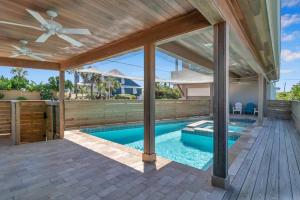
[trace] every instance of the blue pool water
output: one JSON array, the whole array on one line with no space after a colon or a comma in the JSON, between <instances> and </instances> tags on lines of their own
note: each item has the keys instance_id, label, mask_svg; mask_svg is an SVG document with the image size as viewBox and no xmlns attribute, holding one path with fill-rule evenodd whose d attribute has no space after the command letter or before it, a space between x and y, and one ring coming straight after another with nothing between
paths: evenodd
<instances>
[{"instance_id":1,"label":"blue pool water","mask_svg":"<svg viewBox=\"0 0 300 200\"><path fill-rule=\"evenodd\" d=\"M182 133L182 129L191 122L181 121L170 123L160 123L156 124L155 129L156 136L155 137L155 148L158 155L177 162L197 168L206 170L212 162L213 154L213 139L211 136L195 134ZM83 129L82 131L95 136L101 138L127 146L138 150L143 152L143 138L144 138L142 125L126 125L122 126L117 126L111 127L97 128ZM237 138L228 138L228 144L229 148L234 144ZM237 125L232 127L238 127Z\"/></svg>"}]
</instances>

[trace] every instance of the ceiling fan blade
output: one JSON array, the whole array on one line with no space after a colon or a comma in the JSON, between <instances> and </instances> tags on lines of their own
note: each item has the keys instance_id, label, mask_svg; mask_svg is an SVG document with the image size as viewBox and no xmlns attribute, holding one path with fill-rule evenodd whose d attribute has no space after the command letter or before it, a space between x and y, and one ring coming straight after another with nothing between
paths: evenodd
<instances>
[{"instance_id":1,"label":"ceiling fan blade","mask_svg":"<svg viewBox=\"0 0 300 200\"><path fill-rule=\"evenodd\" d=\"M84 29L68 28L63 28L61 32L64 34L72 34L87 35L91 35L91 33L88 29Z\"/></svg>"},{"instance_id":2,"label":"ceiling fan blade","mask_svg":"<svg viewBox=\"0 0 300 200\"><path fill-rule=\"evenodd\" d=\"M52 55L50 54L41 53L37 53L33 52L32 54L37 56L41 56L52 57Z\"/></svg>"},{"instance_id":3,"label":"ceiling fan blade","mask_svg":"<svg viewBox=\"0 0 300 200\"><path fill-rule=\"evenodd\" d=\"M13 22L4 21L0 20L0 24L12 25L17 26L23 27L30 28L38 30L43 30L41 28L33 26L22 24L17 23Z\"/></svg>"},{"instance_id":4,"label":"ceiling fan blade","mask_svg":"<svg viewBox=\"0 0 300 200\"><path fill-rule=\"evenodd\" d=\"M37 38L36 42L42 43L46 41L51 35L52 34L45 33L40 36L38 37L40 38Z\"/></svg>"},{"instance_id":5,"label":"ceiling fan blade","mask_svg":"<svg viewBox=\"0 0 300 200\"><path fill-rule=\"evenodd\" d=\"M16 49L16 50L21 51L21 48L17 46L13 45L10 45Z\"/></svg>"},{"instance_id":6,"label":"ceiling fan blade","mask_svg":"<svg viewBox=\"0 0 300 200\"><path fill-rule=\"evenodd\" d=\"M80 42L66 35L62 34L57 34L59 38L60 37L62 39L63 39L75 46L80 47L84 45Z\"/></svg>"},{"instance_id":7,"label":"ceiling fan blade","mask_svg":"<svg viewBox=\"0 0 300 200\"><path fill-rule=\"evenodd\" d=\"M33 17L43 25L47 25L48 23L38 12L28 9L25 10L30 13Z\"/></svg>"},{"instance_id":8,"label":"ceiling fan blade","mask_svg":"<svg viewBox=\"0 0 300 200\"><path fill-rule=\"evenodd\" d=\"M45 61L45 59L43 59L43 58L33 54L29 54L26 56L28 56L36 60L43 61Z\"/></svg>"}]
</instances>

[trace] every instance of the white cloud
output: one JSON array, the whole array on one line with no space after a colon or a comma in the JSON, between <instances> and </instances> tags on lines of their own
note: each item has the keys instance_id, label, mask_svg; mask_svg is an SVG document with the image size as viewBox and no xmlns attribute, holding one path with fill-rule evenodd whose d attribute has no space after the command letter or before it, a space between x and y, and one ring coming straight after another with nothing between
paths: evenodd
<instances>
[{"instance_id":1,"label":"white cloud","mask_svg":"<svg viewBox=\"0 0 300 200\"><path fill-rule=\"evenodd\" d=\"M281 4L283 8L284 7L291 7L295 6L300 5L300 0L282 0Z\"/></svg>"},{"instance_id":2,"label":"white cloud","mask_svg":"<svg viewBox=\"0 0 300 200\"><path fill-rule=\"evenodd\" d=\"M300 51L293 51L286 49L285 49L281 51L281 59L284 61L291 61L295 60L300 59Z\"/></svg>"},{"instance_id":3,"label":"white cloud","mask_svg":"<svg viewBox=\"0 0 300 200\"><path fill-rule=\"evenodd\" d=\"M300 15L298 14L286 14L282 16L281 19L281 24L282 28L288 27L289 26L293 24L300 23Z\"/></svg>"},{"instance_id":4,"label":"white cloud","mask_svg":"<svg viewBox=\"0 0 300 200\"><path fill-rule=\"evenodd\" d=\"M287 33L283 33L281 37L282 41L291 41L295 39L299 36L299 32L297 31L293 31L295 32L292 32L288 34Z\"/></svg>"},{"instance_id":5,"label":"white cloud","mask_svg":"<svg viewBox=\"0 0 300 200\"><path fill-rule=\"evenodd\" d=\"M294 70L288 69L282 69L280 70L281 74L288 74L294 72Z\"/></svg>"}]
</instances>

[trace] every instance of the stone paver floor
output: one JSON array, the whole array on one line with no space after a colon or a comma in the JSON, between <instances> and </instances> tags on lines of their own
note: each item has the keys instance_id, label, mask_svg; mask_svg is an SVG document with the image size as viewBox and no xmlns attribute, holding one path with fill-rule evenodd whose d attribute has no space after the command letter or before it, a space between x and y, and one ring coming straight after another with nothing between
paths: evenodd
<instances>
[{"instance_id":1,"label":"stone paver floor","mask_svg":"<svg viewBox=\"0 0 300 200\"><path fill-rule=\"evenodd\" d=\"M0 199L24 199L28 200L43 199L86 199L90 200L95 199L127 199L134 200L153 199L157 200L162 199L166 200L183 199L181 200L198 199L211 199L215 200L220 199L224 196L225 191L211 186L211 169L203 171L167 160L159 157L155 164L144 164L141 160L141 153L137 151L121 145L107 141L76 131L66 131L64 140L60 140L19 145L20 146L0 146ZM236 158L229 171L230 176L234 177L242 163L243 159L254 142L259 128L255 127L250 135L245 134L231 150L230 155Z\"/></svg>"}]
</instances>

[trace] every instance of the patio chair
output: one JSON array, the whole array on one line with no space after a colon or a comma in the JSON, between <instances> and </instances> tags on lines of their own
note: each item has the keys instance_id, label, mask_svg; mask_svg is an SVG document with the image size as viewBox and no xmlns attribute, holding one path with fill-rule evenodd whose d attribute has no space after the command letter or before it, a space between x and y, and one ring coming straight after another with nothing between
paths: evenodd
<instances>
[{"instance_id":1,"label":"patio chair","mask_svg":"<svg viewBox=\"0 0 300 200\"><path fill-rule=\"evenodd\" d=\"M232 108L233 114L235 114L235 112L239 112L237 113L242 114L242 103L239 102L235 103L235 104Z\"/></svg>"},{"instance_id":2,"label":"patio chair","mask_svg":"<svg viewBox=\"0 0 300 200\"><path fill-rule=\"evenodd\" d=\"M245 114L254 114L254 113L256 106L254 103L250 102L246 104L245 111L244 109Z\"/></svg>"}]
</instances>

